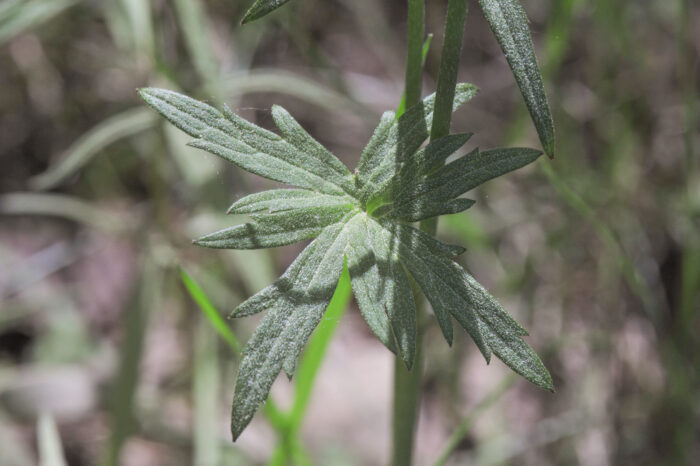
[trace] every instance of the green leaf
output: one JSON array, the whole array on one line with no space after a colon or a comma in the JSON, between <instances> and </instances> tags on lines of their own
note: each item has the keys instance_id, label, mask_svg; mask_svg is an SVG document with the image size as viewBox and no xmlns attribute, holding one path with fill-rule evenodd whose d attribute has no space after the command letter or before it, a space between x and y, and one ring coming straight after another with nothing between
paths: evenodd
<instances>
[{"instance_id":1,"label":"green leaf","mask_svg":"<svg viewBox=\"0 0 700 466\"><path fill-rule=\"evenodd\" d=\"M404 161L410 158L428 137L432 123L435 98L435 93L419 104L412 107L397 120L393 119L393 112L388 112L384 114L368 145L363 152L358 167L357 183L360 189L359 199L364 202L381 191L387 180L393 177ZM457 109L472 98L477 92L477 88L470 84L458 84L456 91L453 110Z\"/></svg>"},{"instance_id":2,"label":"green leaf","mask_svg":"<svg viewBox=\"0 0 700 466\"><path fill-rule=\"evenodd\" d=\"M536 160L542 153L536 150L523 148L510 148L506 149L497 149L480 152L476 150L457 160L443 167L436 172L426 177L420 182L413 185L406 185L403 192L398 194L396 203L409 205L434 202L446 202L480 185L489 180L523 167Z\"/></svg>"},{"instance_id":3,"label":"green leaf","mask_svg":"<svg viewBox=\"0 0 700 466\"><path fill-rule=\"evenodd\" d=\"M433 253L440 246L437 242L424 233L402 224L397 228L390 222L378 222L374 221L368 223L370 228L375 231L385 230L393 234L397 241L397 251L403 263L416 281L432 306L441 329L448 343L452 344L453 332L450 315L456 313L463 318L464 325L471 330L472 337L487 358L489 357L487 348L479 334L476 318L468 308L465 309L465 303L458 291L456 285L450 282L449 277L443 275L444 271L434 268L435 264L450 263L454 262Z\"/></svg>"},{"instance_id":4,"label":"green leaf","mask_svg":"<svg viewBox=\"0 0 700 466\"><path fill-rule=\"evenodd\" d=\"M234 441L251 420L258 407L265 399L274 380L283 368L290 369L302 350L312 331L318 324L333 294L342 269L348 230L353 229L353 220L344 225L338 224L326 229L314 242L302 252L271 290L266 289L265 309L267 313L248 343L244 350L234 392L231 429Z\"/></svg>"},{"instance_id":5,"label":"green leaf","mask_svg":"<svg viewBox=\"0 0 700 466\"><path fill-rule=\"evenodd\" d=\"M399 239L398 250L412 275L432 305L447 341L451 343L451 326L448 322L448 312L470 334L488 362L492 352L516 372L534 384L549 390L553 390L552 380L543 364L536 354L522 339L527 333L518 323L509 316L491 295L457 264L447 258L427 253L428 249L421 243L427 239L406 231L407 226L396 235ZM387 230L387 223L380 226Z\"/></svg>"},{"instance_id":6,"label":"green leaf","mask_svg":"<svg viewBox=\"0 0 700 466\"><path fill-rule=\"evenodd\" d=\"M328 179L333 179L337 185L347 187L348 192L352 192L353 188L353 184L352 175L346 166L336 157L317 141L311 137L291 115L282 107L276 105L272 107L272 115L276 124L285 137L287 141L300 151L307 153L322 162L318 167L318 174Z\"/></svg>"},{"instance_id":7,"label":"green leaf","mask_svg":"<svg viewBox=\"0 0 700 466\"><path fill-rule=\"evenodd\" d=\"M232 214L246 214L263 212L272 213L318 206L319 207L325 207L354 205L357 201L353 198L348 196L336 196L317 193L312 191L296 189L279 189L265 191L246 196L233 204L229 209L227 213Z\"/></svg>"},{"instance_id":8,"label":"green leaf","mask_svg":"<svg viewBox=\"0 0 700 466\"><path fill-rule=\"evenodd\" d=\"M518 0L478 0L491 28L495 35L515 77L533 121L544 149L548 156L553 157L555 149L554 126L545 91L541 74L537 62L529 30L527 15Z\"/></svg>"},{"instance_id":9,"label":"green leaf","mask_svg":"<svg viewBox=\"0 0 700 466\"><path fill-rule=\"evenodd\" d=\"M419 179L408 177L393 188L400 192L393 195L392 202L377 208L376 216L389 217L409 222L414 222L441 215L459 213L472 207L475 201L456 197L489 180L522 167L534 161L541 155L540 151L522 148L509 148L507 149L496 149L483 152L476 150L441 168L437 171ZM433 145L437 146L434 152L435 156L415 157L419 165L424 159L430 164L446 157L446 153L458 144L461 139L453 138L454 143L445 137L426 147L426 154ZM422 167L409 167L409 173L421 173Z\"/></svg>"},{"instance_id":10,"label":"green leaf","mask_svg":"<svg viewBox=\"0 0 700 466\"><path fill-rule=\"evenodd\" d=\"M351 276L353 289L362 313L371 329L386 346L394 352L398 351L408 369L412 366L416 349L416 312L410 285L394 248L392 236L385 231L368 229L367 222L373 222L363 215L361 231L356 231L350 242L348 253L348 264Z\"/></svg>"},{"instance_id":11,"label":"green leaf","mask_svg":"<svg viewBox=\"0 0 700 466\"><path fill-rule=\"evenodd\" d=\"M436 168L441 167L446 159L462 147L472 137L473 133L462 133L460 134L452 134L429 143L425 148L418 151L400 167L400 170L396 177L392 180L391 187L398 188L403 185L410 184L424 176L429 174Z\"/></svg>"},{"instance_id":12,"label":"green leaf","mask_svg":"<svg viewBox=\"0 0 700 466\"><path fill-rule=\"evenodd\" d=\"M256 0L256 1L247 12L242 20L242 24L245 24L254 21L263 17L280 7L284 4L290 0Z\"/></svg>"},{"instance_id":13,"label":"green leaf","mask_svg":"<svg viewBox=\"0 0 700 466\"><path fill-rule=\"evenodd\" d=\"M436 200L420 198L410 201L391 210L389 215L394 218L408 222L418 222L430 218L442 215L448 215L462 212L470 208L475 204L474 200L468 199Z\"/></svg>"},{"instance_id":14,"label":"green leaf","mask_svg":"<svg viewBox=\"0 0 700 466\"><path fill-rule=\"evenodd\" d=\"M477 314L480 333L493 353L514 371L536 385L550 391L554 391L553 383L549 373L538 356L525 342L521 337L529 335L478 282L460 267L460 273L463 284L463 294Z\"/></svg>"},{"instance_id":15,"label":"green leaf","mask_svg":"<svg viewBox=\"0 0 700 466\"><path fill-rule=\"evenodd\" d=\"M348 212L355 208L351 203L346 205L322 207L310 207L270 214L255 214L251 215L252 222L232 227L204 236L194 242L199 245L212 248L227 249L257 249L281 246L316 237L328 226L339 223Z\"/></svg>"},{"instance_id":16,"label":"green leaf","mask_svg":"<svg viewBox=\"0 0 700 466\"><path fill-rule=\"evenodd\" d=\"M235 164L248 171L269 179L296 186L331 194L345 194L344 188L322 177L327 168L320 160L299 150L275 134L246 121L225 108L223 113L208 105L172 91L152 88L138 90L141 96L147 103L184 132L196 138L190 145L202 149L219 156Z\"/></svg>"},{"instance_id":17,"label":"green leaf","mask_svg":"<svg viewBox=\"0 0 700 466\"><path fill-rule=\"evenodd\" d=\"M193 144L221 156L254 173L304 189L274 189L246 196L232 205L228 213L250 214L251 221L200 238L196 243L207 247L243 249L274 247L314 238L277 281L240 304L230 316L244 317L265 311L265 316L244 349L235 389L231 426L234 439L238 437L267 396L271 386L281 370L293 377L298 359L312 332L318 326L335 290L346 260L352 289L368 326L384 345L399 356L408 368L412 367L416 351L416 311L409 276L413 278L432 305L437 321L448 343L453 341L453 318L471 335L487 362L493 353L518 373L539 386L552 390L551 378L537 356L522 338L528 333L452 258L464 252L462 247L445 244L406 223L458 212L473 206L474 201L458 197L479 184L530 163L542 153L529 149L498 149L482 152L476 149L443 167L444 161L469 141L470 134L448 135L420 148L429 133L435 97L431 96L396 120L393 112L385 113L364 152L354 178L343 164L315 140L283 109L274 106L272 113L282 137L247 122L226 109L221 112L205 104L168 91L149 89L140 91L148 103L195 139ZM458 86L454 108L472 98L477 89L467 84Z\"/></svg>"},{"instance_id":18,"label":"green leaf","mask_svg":"<svg viewBox=\"0 0 700 466\"><path fill-rule=\"evenodd\" d=\"M424 148L419 150L411 157L398 167L393 170L394 176L375 186L374 193L367 203L368 212L372 213L377 209L376 215L381 216L388 212L393 211L395 207L391 205L391 199L401 192L404 187L413 185L430 173L436 168L441 166L447 158L464 145L470 138L472 134L455 134L433 141ZM408 205L401 206L406 212L421 211L418 206ZM436 209L444 214L439 207L443 203L438 203ZM406 221L414 221L407 218ZM449 213L457 213L453 211Z\"/></svg>"}]
</instances>

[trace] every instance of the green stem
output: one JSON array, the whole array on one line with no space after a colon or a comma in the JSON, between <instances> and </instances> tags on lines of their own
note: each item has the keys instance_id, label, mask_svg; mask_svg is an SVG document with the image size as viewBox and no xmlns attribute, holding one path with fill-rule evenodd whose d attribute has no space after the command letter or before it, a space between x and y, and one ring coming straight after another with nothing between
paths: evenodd
<instances>
[{"instance_id":1,"label":"green stem","mask_svg":"<svg viewBox=\"0 0 700 466\"><path fill-rule=\"evenodd\" d=\"M439 70L433 123L431 130L431 140L435 140L448 135L450 131L453 104L463 41L468 5L468 0L449 0L446 18L444 41Z\"/></svg>"},{"instance_id":2,"label":"green stem","mask_svg":"<svg viewBox=\"0 0 700 466\"><path fill-rule=\"evenodd\" d=\"M418 329L416 337L416 353L412 370L408 370L399 356L395 357L394 382L393 425L393 448L391 465L396 466L408 466L412 464L414 438L419 412L423 358L421 325L423 313L424 300L416 298L416 305ZM416 287L414 286L414 296L420 296Z\"/></svg>"},{"instance_id":3,"label":"green stem","mask_svg":"<svg viewBox=\"0 0 700 466\"><path fill-rule=\"evenodd\" d=\"M417 289L415 289L418 327L416 357L412 370L407 370L400 359L396 358L395 363L392 465L397 466L407 466L412 464L414 438L419 410L422 367L422 318L425 304ZM467 0L449 0L444 41L439 72L434 118L431 130L431 141L449 134L450 126L467 10ZM422 73L422 44L424 32L424 22L425 6L422 0L408 0L408 46L406 76L406 109L419 102ZM421 229L434 234L438 223L434 219L421 222Z\"/></svg>"},{"instance_id":4,"label":"green stem","mask_svg":"<svg viewBox=\"0 0 700 466\"><path fill-rule=\"evenodd\" d=\"M468 8L468 0L449 0L446 17L444 41L439 68L434 115L430 138L433 141L448 135L450 131L456 85ZM423 221L420 225L421 229L429 234L434 235L437 230L437 217Z\"/></svg>"},{"instance_id":5,"label":"green stem","mask_svg":"<svg viewBox=\"0 0 700 466\"><path fill-rule=\"evenodd\" d=\"M423 302L418 291L414 285L414 293L416 305L418 328L416 339L416 354L412 370L408 371L400 357L395 357L394 384L393 420L393 435L391 464L395 466L408 466L412 464L414 437L418 416L420 397L422 366L422 354L421 321ZM424 0L408 0L407 57L403 110L419 103L421 97L422 79L422 64L425 15L425 5Z\"/></svg>"},{"instance_id":6,"label":"green stem","mask_svg":"<svg viewBox=\"0 0 700 466\"><path fill-rule=\"evenodd\" d=\"M422 59L423 45L425 33L425 7L424 0L408 0L407 46L407 56L405 82L405 87L406 109L419 103L421 97L422 79Z\"/></svg>"}]
</instances>

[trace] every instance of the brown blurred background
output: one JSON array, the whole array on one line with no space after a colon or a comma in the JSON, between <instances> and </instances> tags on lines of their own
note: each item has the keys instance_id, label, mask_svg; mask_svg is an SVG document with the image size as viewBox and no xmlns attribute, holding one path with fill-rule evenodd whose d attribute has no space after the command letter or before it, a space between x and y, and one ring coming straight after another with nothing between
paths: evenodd
<instances>
[{"instance_id":1,"label":"brown blurred background","mask_svg":"<svg viewBox=\"0 0 700 466\"><path fill-rule=\"evenodd\" d=\"M228 421L237 358L216 336L182 287L177 267L185 267L223 313L274 280L301 248L301 244L268 251L216 251L194 247L189 239L242 220L223 215L229 204L243 195L274 185L184 145L188 138L159 119L137 97L135 89L149 85L179 90L210 102L224 102L260 126L271 127L270 107L274 102L285 107L315 136L352 168L382 111L396 107L403 88L406 2L391 0L295 0L261 21L243 27L238 24L250 2L229 0L3 0L0 4L0 466L48 465L58 437L68 464L164 465L266 464L276 441L274 432L260 414L236 444L229 442ZM448 464L493 465L691 465L700 462L700 203L699 116L700 4L691 0L525 0L558 131L558 155L478 188L475 208L441 221L439 237L469 248L460 260L531 332L528 342L539 351L552 374L558 391L552 395L513 377L498 360L487 366L470 340L461 333L450 350L434 326L428 334L424 390L417 444L417 464L431 464L456 426L465 419L474 421ZM302 433L302 442L315 465L386 465L389 451L392 357L370 333L353 304L341 322L320 371ZM475 2L468 19L460 79L480 86L481 94L456 114L452 129L476 133L469 146L539 145L509 69ZM426 62L424 93L434 92L446 0L428 2L428 31L436 34ZM283 407L291 398L294 384L281 377L272 393ZM231 322L234 333L245 342L259 318Z\"/></svg>"}]
</instances>

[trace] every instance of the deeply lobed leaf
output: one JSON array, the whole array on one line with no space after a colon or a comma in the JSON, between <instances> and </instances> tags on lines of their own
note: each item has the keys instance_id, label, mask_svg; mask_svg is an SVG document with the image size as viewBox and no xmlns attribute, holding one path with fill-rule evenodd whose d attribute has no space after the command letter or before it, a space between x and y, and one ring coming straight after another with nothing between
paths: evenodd
<instances>
[{"instance_id":1,"label":"deeply lobed leaf","mask_svg":"<svg viewBox=\"0 0 700 466\"><path fill-rule=\"evenodd\" d=\"M139 93L144 100L173 124L195 138L189 145L202 149L219 156L235 164L248 171L272 180L324 193L338 195L351 194L354 188L349 173L345 179L327 162L299 148L275 134L246 121L225 108L223 113L213 107L172 91L151 88L139 89ZM298 138L306 138L306 134L298 134Z\"/></svg>"},{"instance_id":2,"label":"deeply lobed leaf","mask_svg":"<svg viewBox=\"0 0 700 466\"><path fill-rule=\"evenodd\" d=\"M328 228L301 253L281 278L272 286L262 291L263 298L255 296L242 304L239 308L252 307L246 314L267 310L265 316L244 349L234 392L231 426L233 440L237 438L250 421L258 407L267 397L272 383L283 368L291 372L296 361L313 330L318 324L333 294L342 269L347 230L352 228L353 221L342 224L336 224Z\"/></svg>"},{"instance_id":3,"label":"deeply lobed leaf","mask_svg":"<svg viewBox=\"0 0 700 466\"><path fill-rule=\"evenodd\" d=\"M533 350L521 338L528 333L504 311L490 294L451 258L464 252L464 248L445 244L407 224L439 215L460 212L472 206L474 201L458 197L477 185L534 161L542 153L531 149L497 149L481 152L475 150L443 166L444 162L470 139L470 134L449 135L420 148L427 137L433 116L434 95L396 119L393 112L386 112L363 153L356 176L304 130L282 107L273 107L272 114L281 136L253 125L225 108L222 112L210 106L170 91L146 88L139 93L155 109L195 139L191 145L210 151L253 173L301 188L271 190L246 196L233 204L228 213L249 214L251 221L201 237L196 243L207 247L245 249L280 246L314 238L277 281L240 304L232 313L232 318L267 312L244 350L235 389L231 428L235 440L248 424L281 370L292 376L298 358L333 295L345 259L348 265L352 287L362 314L374 334L410 368L415 357L417 325L414 300L408 277L412 277L430 302L442 332L450 345L453 339L453 318L468 332L488 362L493 353L515 371L537 385L552 390L551 378ZM477 89L466 83L458 86L455 108L471 98Z\"/></svg>"},{"instance_id":4,"label":"deeply lobed leaf","mask_svg":"<svg viewBox=\"0 0 700 466\"><path fill-rule=\"evenodd\" d=\"M391 235L379 234L368 225L372 220L363 214L360 226L351 239L348 251L348 265L353 289L362 313L373 331L388 348L399 354L408 369L412 367L416 349L416 312L411 288L394 246L395 239Z\"/></svg>"},{"instance_id":5,"label":"deeply lobed leaf","mask_svg":"<svg viewBox=\"0 0 700 466\"><path fill-rule=\"evenodd\" d=\"M358 167L357 185L360 191L359 198L363 203L381 192L386 185L399 169L418 149L427 138L432 124L435 99L435 93L425 99L419 104L406 111L399 119L395 119L392 111L384 114L368 145L363 152ZM476 95L478 89L470 84L459 84L456 89L453 110L457 109Z\"/></svg>"},{"instance_id":6,"label":"deeply lobed leaf","mask_svg":"<svg viewBox=\"0 0 700 466\"><path fill-rule=\"evenodd\" d=\"M412 204L424 202L446 202L476 187L489 180L523 167L536 160L542 153L536 150L521 148L510 148L506 149L497 149L481 152L476 150L432 173L413 185L407 184L396 197L396 204Z\"/></svg>"},{"instance_id":7,"label":"deeply lobed leaf","mask_svg":"<svg viewBox=\"0 0 700 466\"><path fill-rule=\"evenodd\" d=\"M194 242L201 246L223 249L257 249L281 246L316 237L327 227L341 222L348 212L356 208L351 204L317 207L308 207L268 214L254 214L250 216L254 221L222 230L200 238Z\"/></svg>"}]
</instances>

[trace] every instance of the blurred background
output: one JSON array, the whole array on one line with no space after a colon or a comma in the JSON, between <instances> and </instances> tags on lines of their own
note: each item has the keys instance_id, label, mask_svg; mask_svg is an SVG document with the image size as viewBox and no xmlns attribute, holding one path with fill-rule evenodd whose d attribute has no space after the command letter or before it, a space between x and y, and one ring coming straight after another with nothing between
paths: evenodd
<instances>
[{"instance_id":1,"label":"blurred background","mask_svg":"<svg viewBox=\"0 0 700 466\"><path fill-rule=\"evenodd\" d=\"M156 116L136 96L137 87L158 86L181 91L212 103L224 102L257 125L272 128L271 104L284 105L310 132L353 168L382 111L397 107L403 88L406 2L395 0L296 0L255 24L239 26L249 0L2 0L0 10L0 466L50 465L111 465L266 464L278 436L260 412L236 444L229 442L228 424L237 356L212 328L182 285L177 267L184 268L223 314L276 278L304 245L295 245L268 251L219 251L194 247L190 239L245 219L224 216L227 206L242 196L274 185L185 145L188 138ZM466 428L447 464L496 465L691 465L700 459L700 107L699 103L700 4L691 0L524 0L558 131L558 155L478 188L475 208L440 221L439 238L469 248L459 260L532 332L528 339L552 373L558 391L552 395L514 377L497 359L488 366L464 333L449 348L434 325L428 330L423 398L417 441L417 464L433 464L458 425ZM315 465L386 465L389 453L393 366L391 354L373 337L352 301L325 355L303 423L300 442ZM453 130L475 132L469 146L539 145L513 77L475 1L468 19L460 79L480 86L480 94L454 116ZM427 2L427 31L436 33L426 63L424 94L434 92L446 0ZM281 376L271 392L280 407L290 405L295 385ZM229 324L244 343L260 319L252 316Z\"/></svg>"}]
</instances>

